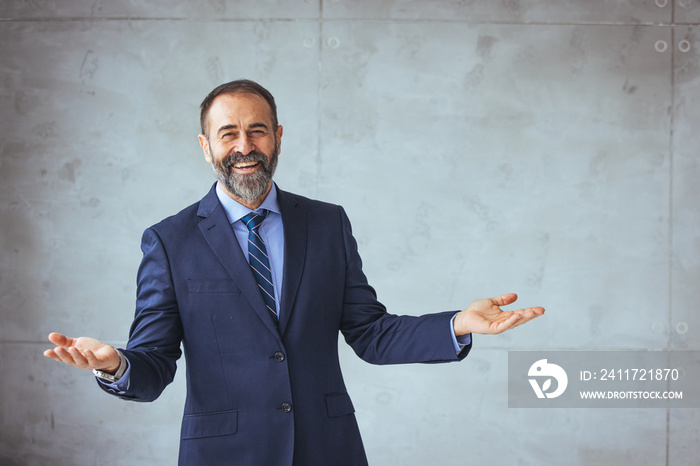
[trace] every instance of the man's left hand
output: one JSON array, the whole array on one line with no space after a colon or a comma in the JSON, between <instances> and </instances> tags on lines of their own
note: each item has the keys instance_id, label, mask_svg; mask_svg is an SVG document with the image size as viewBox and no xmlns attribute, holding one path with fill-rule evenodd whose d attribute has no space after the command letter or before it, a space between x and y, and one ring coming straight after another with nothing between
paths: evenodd
<instances>
[{"instance_id":1,"label":"man's left hand","mask_svg":"<svg viewBox=\"0 0 700 466\"><path fill-rule=\"evenodd\" d=\"M470 333L487 334L498 334L528 322L544 313L544 307L533 307L522 309L504 311L500 307L511 304L517 300L517 296L514 292L497 297L484 299L475 301L466 309L458 313L453 322L455 335L460 336Z\"/></svg>"}]
</instances>

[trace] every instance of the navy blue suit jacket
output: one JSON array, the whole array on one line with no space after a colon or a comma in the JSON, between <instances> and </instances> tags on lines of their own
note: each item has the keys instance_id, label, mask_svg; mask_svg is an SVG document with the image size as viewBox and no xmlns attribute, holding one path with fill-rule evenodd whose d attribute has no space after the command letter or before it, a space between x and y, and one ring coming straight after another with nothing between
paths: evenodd
<instances>
[{"instance_id":1,"label":"navy blue suit jacket","mask_svg":"<svg viewBox=\"0 0 700 466\"><path fill-rule=\"evenodd\" d=\"M339 330L361 359L376 364L455 361L466 356L469 346L457 356L448 332L452 311L418 317L389 315L367 282L348 219L341 207L278 191L285 238L284 274L279 329L275 325L213 187L201 201L145 231L142 242L143 258L138 275L137 309L125 354L131 367L130 387L120 397L140 401L154 401L174 376L182 342L187 362L187 395L182 425L179 464L184 465L363 465L366 460L352 405L341 374L337 349Z\"/></svg>"}]
</instances>

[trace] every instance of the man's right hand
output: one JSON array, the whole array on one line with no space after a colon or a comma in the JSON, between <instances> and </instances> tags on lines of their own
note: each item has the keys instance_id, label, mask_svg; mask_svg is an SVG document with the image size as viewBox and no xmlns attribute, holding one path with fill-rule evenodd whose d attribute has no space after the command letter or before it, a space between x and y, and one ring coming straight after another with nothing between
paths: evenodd
<instances>
[{"instance_id":1,"label":"man's right hand","mask_svg":"<svg viewBox=\"0 0 700 466\"><path fill-rule=\"evenodd\" d=\"M51 333L48 338L52 343L56 345L56 348L47 350L42 354L47 357L83 369L95 369L110 373L114 373L119 369L120 361L118 353L115 348L100 341L89 337L70 338L58 333Z\"/></svg>"}]
</instances>

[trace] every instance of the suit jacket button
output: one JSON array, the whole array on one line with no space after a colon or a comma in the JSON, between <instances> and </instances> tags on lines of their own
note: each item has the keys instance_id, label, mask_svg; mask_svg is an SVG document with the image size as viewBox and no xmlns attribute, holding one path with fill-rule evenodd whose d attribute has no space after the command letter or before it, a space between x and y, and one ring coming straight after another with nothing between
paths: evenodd
<instances>
[{"instance_id":1,"label":"suit jacket button","mask_svg":"<svg viewBox=\"0 0 700 466\"><path fill-rule=\"evenodd\" d=\"M286 413L288 413L292 411L292 407L291 403L286 402L282 404L282 410Z\"/></svg>"},{"instance_id":2,"label":"suit jacket button","mask_svg":"<svg viewBox=\"0 0 700 466\"><path fill-rule=\"evenodd\" d=\"M277 361L281 362L285 360L285 355L283 352L279 351L275 353L274 357Z\"/></svg>"}]
</instances>

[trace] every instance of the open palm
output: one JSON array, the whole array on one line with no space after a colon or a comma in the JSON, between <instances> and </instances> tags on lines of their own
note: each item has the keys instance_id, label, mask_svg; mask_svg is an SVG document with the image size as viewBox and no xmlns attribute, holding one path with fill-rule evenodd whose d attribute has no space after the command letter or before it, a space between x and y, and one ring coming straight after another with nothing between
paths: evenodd
<instances>
[{"instance_id":1,"label":"open palm","mask_svg":"<svg viewBox=\"0 0 700 466\"><path fill-rule=\"evenodd\" d=\"M498 334L523 324L543 314L545 309L541 307L534 307L510 311L505 311L500 308L517 301L517 296L514 292L497 297L482 299L475 301L466 309L460 312L455 318L454 323L455 333L460 336L468 333L489 334Z\"/></svg>"},{"instance_id":2,"label":"open palm","mask_svg":"<svg viewBox=\"0 0 700 466\"><path fill-rule=\"evenodd\" d=\"M98 369L113 372L119 367L119 356L115 348L96 339L88 337L70 338L58 333L50 333L49 340L56 345L56 348L44 351L44 355L50 358L79 368L90 369Z\"/></svg>"}]
</instances>

